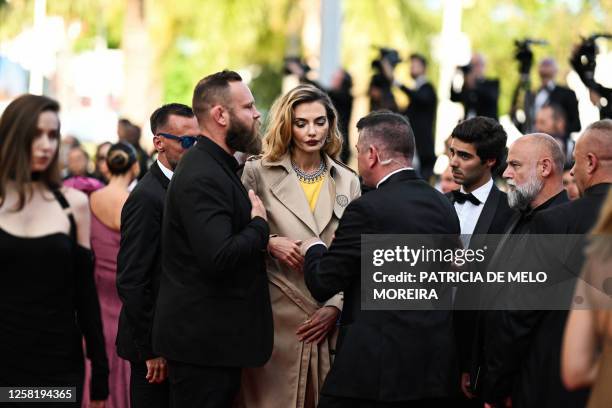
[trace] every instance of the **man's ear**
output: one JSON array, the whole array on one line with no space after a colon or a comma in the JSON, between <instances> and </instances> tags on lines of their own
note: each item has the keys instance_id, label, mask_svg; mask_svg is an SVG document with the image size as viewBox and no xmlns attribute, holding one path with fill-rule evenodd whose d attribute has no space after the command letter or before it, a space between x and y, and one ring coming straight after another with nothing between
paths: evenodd
<instances>
[{"instance_id":1,"label":"man's ear","mask_svg":"<svg viewBox=\"0 0 612 408\"><path fill-rule=\"evenodd\" d=\"M590 152L586 154L587 172L587 174L592 174L597 170L599 161L595 153Z\"/></svg>"},{"instance_id":2,"label":"man's ear","mask_svg":"<svg viewBox=\"0 0 612 408\"><path fill-rule=\"evenodd\" d=\"M223 126L224 127L228 125L228 115L226 114L226 110L220 105L216 105L211 109L210 114L213 119L219 126Z\"/></svg>"},{"instance_id":3,"label":"man's ear","mask_svg":"<svg viewBox=\"0 0 612 408\"><path fill-rule=\"evenodd\" d=\"M485 160L485 165L490 169L492 169L494 167L497 160L498 159L492 158Z\"/></svg>"},{"instance_id":4,"label":"man's ear","mask_svg":"<svg viewBox=\"0 0 612 408\"><path fill-rule=\"evenodd\" d=\"M165 152L165 147L163 139L163 137L159 136L154 136L153 139L153 143L156 150L161 153L164 152Z\"/></svg>"},{"instance_id":5,"label":"man's ear","mask_svg":"<svg viewBox=\"0 0 612 408\"><path fill-rule=\"evenodd\" d=\"M541 171L541 176L544 178L549 176L552 173L553 169L552 171L553 164L551 159L547 157L545 157L540 161L538 166L541 168L540 173Z\"/></svg>"},{"instance_id":6,"label":"man's ear","mask_svg":"<svg viewBox=\"0 0 612 408\"><path fill-rule=\"evenodd\" d=\"M368 164L370 168L374 167L374 166L378 161L379 159L378 154L378 150L375 145L370 144L368 147L368 154L367 156L368 160Z\"/></svg>"}]
</instances>

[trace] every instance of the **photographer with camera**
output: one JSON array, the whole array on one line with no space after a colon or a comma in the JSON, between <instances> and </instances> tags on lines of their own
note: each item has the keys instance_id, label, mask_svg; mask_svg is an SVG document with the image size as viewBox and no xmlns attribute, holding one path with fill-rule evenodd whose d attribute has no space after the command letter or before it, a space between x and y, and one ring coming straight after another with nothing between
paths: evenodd
<instances>
[{"instance_id":1,"label":"photographer with camera","mask_svg":"<svg viewBox=\"0 0 612 408\"><path fill-rule=\"evenodd\" d=\"M370 111L383 110L389 110L394 112L398 112L398 107L392 92L393 76L393 72L396 66L401 60L398 53L395 49L380 47L379 50L380 54L378 58L373 61L371 65L375 72L371 79L368 90L368 95L370 99Z\"/></svg>"},{"instance_id":2,"label":"photographer with camera","mask_svg":"<svg viewBox=\"0 0 612 408\"><path fill-rule=\"evenodd\" d=\"M530 73L533 62L533 53L530 47L533 44L542 45L549 44L543 40L533 40L528 38L523 40L515 40L515 58L519 64L519 81L513 93L510 115L513 122L517 129L522 133L532 133L535 119L534 96L531 87Z\"/></svg>"},{"instance_id":3,"label":"photographer with camera","mask_svg":"<svg viewBox=\"0 0 612 408\"><path fill-rule=\"evenodd\" d=\"M595 41L600 38L612 39L612 34L594 34L575 46L570 60L570 64L578 74L584 84L589 90L591 102L600 109L600 119L612 118L612 89L605 87L594 80L594 73L596 66L596 56L598 49Z\"/></svg>"},{"instance_id":4,"label":"photographer with camera","mask_svg":"<svg viewBox=\"0 0 612 408\"><path fill-rule=\"evenodd\" d=\"M488 79L484 77L485 61L482 55L477 53L473 55L469 64L465 66L459 67L458 73L463 77L463 81L462 86L454 80L451 89L451 101L462 103L465 112L464 119L468 119L477 116L485 116L498 120L499 79Z\"/></svg>"},{"instance_id":5,"label":"photographer with camera","mask_svg":"<svg viewBox=\"0 0 612 408\"><path fill-rule=\"evenodd\" d=\"M427 62L426 58L422 54L414 53L409 56L410 64L410 75L414 82L413 87L410 88L399 82L391 76L392 84L397 87L408 96L409 100L408 106L402 113L407 116L413 129L415 134L416 150L420 165L420 173L424 180L428 181L433 174L433 170L436 159L434 148L434 131L437 103L437 98L435 90L433 86L426 76Z\"/></svg>"}]
</instances>

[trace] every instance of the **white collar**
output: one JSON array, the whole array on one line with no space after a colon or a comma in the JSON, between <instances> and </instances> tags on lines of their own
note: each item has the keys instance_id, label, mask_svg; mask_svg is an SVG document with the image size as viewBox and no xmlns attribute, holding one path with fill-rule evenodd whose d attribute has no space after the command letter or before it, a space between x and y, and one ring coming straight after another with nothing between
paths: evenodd
<instances>
[{"instance_id":1,"label":"white collar","mask_svg":"<svg viewBox=\"0 0 612 408\"><path fill-rule=\"evenodd\" d=\"M172 179L173 175L173 171L164 166L158 159L157 162L158 165L163 174L170 180Z\"/></svg>"},{"instance_id":2,"label":"white collar","mask_svg":"<svg viewBox=\"0 0 612 408\"><path fill-rule=\"evenodd\" d=\"M411 167L405 167L398 169L388 174L384 177L377 183L376 188L377 188L384 182L393 175L399 172L407 170L413 170L413 168Z\"/></svg>"},{"instance_id":3,"label":"white collar","mask_svg":"<svg viewBox=\"0 0 612 408\"><path fill-rule=\"evenodd\" d=\"M473 191L472 192L473 195L483 204L485 203L493 186L493 180L491 177L487 182ZM460 190L462 193L466 193L462 185Z\"/></svg>"},{"instance_id":4,"label":"white collar","mask_svg":"<svg viewBox=\"0 0 612 408\"><path fill-rule=\"evenodd\" d=\"M414 80L414 88L417 89L419 88L427 82L427 79L425 75L423 75L425 74L421 75Z\"/></svg>"}]
</instances>

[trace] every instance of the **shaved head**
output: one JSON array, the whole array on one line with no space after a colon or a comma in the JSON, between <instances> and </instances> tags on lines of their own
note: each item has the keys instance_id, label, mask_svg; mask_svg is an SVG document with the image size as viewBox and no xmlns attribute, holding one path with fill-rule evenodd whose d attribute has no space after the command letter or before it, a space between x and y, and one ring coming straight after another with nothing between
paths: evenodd
<instances>
[{"instance_id":1,"label":"shaved head","mask_svg":"<svg viewBox=\"0 0 612 408\"><path fill-rule=\"evenodd\" d=\"M523 136L518 139L510 146L507 161L508 165L503 175L509 185L508 198L510 206L518 209L535 208L563 190L562 180L564 156L559 144L552 136L542 133L535 133Z\"/></svg>"},{"instance_id":2,"label":"shaved head","mask_svg":"<svg viewBox=\"0 0 612 408\"><path fill-rule=\"evenodd\" d=\"M570 173L574 176L581 196L587 188L593 185L605 182L612 182L612 120L606 119L595 122L589 126L578 140L574 150L574 158L575 164Z\"/></svg>"},{"instance_id":3,"label":"shaved head","mask_svg":"<svg viewBox=\"0 0 612 408\"><path fill-rule=\"evenodd\" d=\"M558 141L551 136L545 133L532 133L517 139L515 143L523 144L528 151L533 160L538 161L549 157L554 166L554 173L562 174L565 160L565 156Z\"/></svg>"}]
</instances>

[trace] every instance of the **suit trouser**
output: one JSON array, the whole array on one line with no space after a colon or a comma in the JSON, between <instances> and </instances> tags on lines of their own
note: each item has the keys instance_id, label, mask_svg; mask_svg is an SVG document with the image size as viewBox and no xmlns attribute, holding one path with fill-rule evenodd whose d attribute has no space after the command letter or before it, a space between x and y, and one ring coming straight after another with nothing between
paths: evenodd
<instances>
[{"instance_id":1,"label":"suit trouser","mask_svg":"<svg viewBox=\"0 0 612 408\"><path fill-rule=\"evenodd\" d=\"M174 361L168 361L171 408L224 408L231 407L237 396L240 388L241 374L241 367L208 367L195 365Z\"/></svg>"},{"instance_id":2,"label":"suit trouser","mask_svg":"<svg viewBox=\"0 0 612 408\"><path fill-rule=\"evenodd\" d=\"M150 384L146 378L147 371L146 362L130 362L131 369L130 382L130 402L132 408L168 408L170 405L169 382L167 378L162 384Z\"/></svg>"},{"instance_id":3,"label":"suit trouser","mask_svg":"<svg viewBox=\"0 0 612 408\"><path fill-rule=\"evenodd\" d=\"M337 397L326 395L321 395L319 402L318 408L448 408L453 406L450 400L446 399L427 399L404 401L390 402L386 402L371 400L358 399L342 397Z\"/></svg>"}]
</instances>

